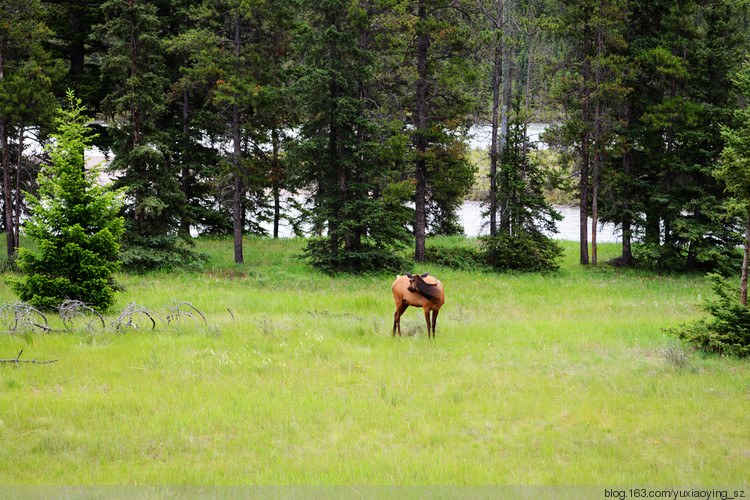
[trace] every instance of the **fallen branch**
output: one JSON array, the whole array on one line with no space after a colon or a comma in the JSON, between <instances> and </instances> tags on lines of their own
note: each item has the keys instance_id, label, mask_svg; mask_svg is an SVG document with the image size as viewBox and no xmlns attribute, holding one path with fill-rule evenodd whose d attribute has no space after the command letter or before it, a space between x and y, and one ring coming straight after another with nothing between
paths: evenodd
<instances>
[{"instance_id":1,"label":"fallen branch","mask_svg":"<svg viewBox=\"0 0 750 500\"><path fill-rule=\"evenodd\" d=\"M35 358L34 360L19 360L23 350L21 350L15 359L0 359L0 363L17 363L15 364L23 363L46 364L53 363L58 361L57 359L53 360L39 361Z\"/></svg>"}]
</instances>

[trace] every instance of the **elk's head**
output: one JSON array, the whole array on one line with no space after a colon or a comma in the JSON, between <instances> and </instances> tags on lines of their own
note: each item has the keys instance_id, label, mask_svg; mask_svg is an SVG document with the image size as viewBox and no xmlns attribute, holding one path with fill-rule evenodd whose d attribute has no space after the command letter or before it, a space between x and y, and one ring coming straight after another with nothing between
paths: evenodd
<instances>
[{"instance_id":1,"label":"elk's head","mask_svg":"<svg viewBox=\"0 0 750 500\"><path fill-rule=\"evenodd\" d=\"M409 279L409 283L408 290L413 293L418 293L418 285L417 281L419 280L421 281L429 275L429 271L420 275L414 275L406 273L407 278Z\"/></svg>"}]
</instances>

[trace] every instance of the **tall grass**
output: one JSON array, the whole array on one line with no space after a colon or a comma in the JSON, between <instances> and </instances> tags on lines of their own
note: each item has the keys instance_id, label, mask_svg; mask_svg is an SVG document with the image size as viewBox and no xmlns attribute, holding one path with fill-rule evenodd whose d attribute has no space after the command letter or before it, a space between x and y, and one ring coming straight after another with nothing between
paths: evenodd
<instances>
[{"instance_id":1,"label":"tall grass","mask_svg":"<svg viewBox=\"0 0 750 500\"><path fill-rule=\"evenodd\" d=\"M664 358L663 348L675 345L660 330L699 316L696 304L710 289L702 276L659 276L643 272L579 267L571 243L561 272L550 274L497 274L430 268L445 283L447 302L439 314L436 340L426 339L423 312L410 307L402 319L403 338L392 338L392 275L330 277L311 270L296 259L304 242L293 240L247 239L244 266L233 265L231 240L199 239L197 249L212 256L202 271L118 276L127 289L118 296L121 307L132 301L156 308L175 299L190 301L207 316L209 325L152 332L0 335L0 358L14 357L23 348L25 359L60 359L52 365L0 366L0 483L225 484L748 484L750 371L746 362L690 353L684 368ZM0 300L14 299L6 286L0 286ZM600 254L616 255L616 247L601 245Z\"/></svg>"}]
</instances>

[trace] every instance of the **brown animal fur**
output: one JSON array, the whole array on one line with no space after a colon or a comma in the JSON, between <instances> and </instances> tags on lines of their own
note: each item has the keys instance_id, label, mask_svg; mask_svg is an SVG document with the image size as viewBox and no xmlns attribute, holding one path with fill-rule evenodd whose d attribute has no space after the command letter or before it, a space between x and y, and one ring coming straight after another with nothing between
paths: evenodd
<instances>
[{"instance_id":1,"label":"brown animal fur","mask_svg":"<svg viewBox=\"0 0 750 500\"><path fill-rule=\"evenodd\" d=\"M394 337L397 331L401 337L400 320L401 316L409 306L420 307L424 309L428 338L435 335L436 322L439 310L445 301L444 289L441 282L427 273L419 275L408 274L404 276L398 276L391 287L396 305L396 311L394 315L393 333ZM430 311L432 311L432 318L430 321Z\"/></svg>"}]
</instances>

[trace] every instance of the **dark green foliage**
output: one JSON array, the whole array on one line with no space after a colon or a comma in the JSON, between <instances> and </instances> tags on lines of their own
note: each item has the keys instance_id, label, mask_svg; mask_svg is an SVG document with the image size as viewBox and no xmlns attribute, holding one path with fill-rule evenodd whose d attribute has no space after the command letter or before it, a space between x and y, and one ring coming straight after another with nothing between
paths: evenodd
<instances>
[{"instance_id":1,"label":"dark green foliage","mask_svg":"<svg viewBox=\"0 0 750 500\"><path fill-rule=\"evenodd\" d=\"M485 269L500 272L508 271L539 272L555 271L559 269L559 260L563 254L563 249L556 241L537 232L523 232L514 235L502 234L479 237L479 245L462 246L432 245L426 248L425 262L439 265L455 269Z\"/></svg>"},{"instance_id":2,"label":"dark green foliage","mask_svg":"<svg viewBox=\"0 0 750 500\"><path fill-rule=\"evenodd\" d=\"M58 131L55 144L49 150L51 161L44 169L39 178L40 189L38 198L27 194L32 217L25 225L25 233L37 242L38 250L21 249L18 263L20 269L26 276L10 284L22 300L42 309L54 308L67 299L80 300L101 311L108 309L114 302L115 285L113 275L120 263L117 259L120 238L123 232L123 219L117 215L122 203L121 194L107 191L96 183L98 170L85 170L84 151L91 139L86 137L85 117L80 102L69 92L68 97L71 109L63 112L58 121Z\"/></svg>"},{"instance_id":3,"label":"dark green foliage","mask_svg":"<svg viewBox=\"0 0 750 500\"><path fill-rule=\"evenodd\" d=\"M542 165L527 151L536 149L534 145L524 146L524 116L518 97L513 103L508 131L507 142L500 158L499 170L497 174L499 189L497 196L499 208L499 233L517 235L522 235L542 232L557 233L556 223L563 218L546 199L544 194L547 181L547 175Z\"/></svg>"},{"instance_id":4,"label":"dark green foliage","mask_svg":"<svg viewBox=\"0 0 750 500\"><path fill-rule=\"evenodd\" d=\"M192 268L205 261L207 257L188 248L184 240L176 236L140 236L132 232L126 234L123 247L118 256L122 263L124 269L137 272L144 272L156 270L171 270L179 268Z\"/></svg>"},{"instance_id":5,"label":"dark green foliage","mask_svg":"<svg viewBox=\"0 0 750 500\"><path fill-rule=\"evenodd\" d=\"M451 246L427 246L425 254L425 262L434 264L454 269L469 270L486 267L486 260L478 248L474 246L468 247L461 246L457 247Z\"/></svg>"},{"instance_id":6,"label":"dark green foliage","mask_svg":"<svg viewBox=\"0 0 750 500\"><path fill-rule=\"evenodd\" d=\"M112 0L102 5L106 23L97 28L106 48L102 61L103 73L112 80L110 92L102 103L102 109L111 116L120 118L110 125L113 142L112 147L115 156L109 170L116 175L115 186L126 190L127 195L124 213L132 223L127 226L127 236L124 240L123 261L124 269L135 270L151 269L160 264L171 269L181 262L191 263L198 256L187 257L188 249L175 243L174 234L189 239L185 222L193 214L181 182L190 185L190 168L176 160L175 150L190 142L187 137L174 137L177 133L169 124L167 93L169 83L166 45L164 41L165 19L155 4L139 0L129 3ZM191 152L200 159L199 152L194 148Z\"/></svg>"},{"instance_id":7,"label":"dark green foliage","mask_svg":"<svg viewBox=\"0 0 750 500\"><path fill-rule=\"evenodd\" d=\"M626 84L633 89L629 95L629 123L623 134L629 156L630 171L612 178L628 189L632 203L627 210L614 218L629 217L643 245L638 247L638 259L656 267L670 270L699 269L716 262L716 256L740 244L735 221L724 217L721 208L724 186L711 175L718 163L723 144L720 124L730 122L735 101L730 78L741 59L747 32L742 25L746 16L746 3L724 0L712 2L685 1L665 7L650 1L630 2L629 33L630 42L625 54L635 65L626 78ZM612 199L600 201L616 208L625 197L622 193L611 193ZM612 159L622 163L616 150Z\"/></svg>"},{"instance_id":8,"label":"dark green foliage","mask_svg":"<svg viewBox=\"0 0 750 500\"><path fill-rule=\"evenodd\" d=\"M5 232L7 255L10 260L14 259L20 235L17 227L23 203L20 199L19 184L24 184L29 177L33 185L34 175L23 175L24 147L29 135L27 130L38 127L42 129L35 136L42 139L51 125L57 106L53 93L53 81L60 68L44 47L44 43L50 36L50 32L43 20L44 7L39 0L3 0L0 11L0 165L2 192L2 228Z\"/></svg>"},{"instance_id":9,"label":"dark green foliage","mask_svg":"<svg viewBox=\"0 0 750 500\"><path fill-rule=\"evenodd\" d=\"M415 238L415 261L422 262L425 257L425 237L427 233L449 235L462 233L456 214L458 206L471 189L475 168L466 158L466 134L470 121L469 116L478 111L477 93L480 77L475 57L477 47L474 26L466 20L463 4L446 0L422 0L404 3L412 18L407 20L404 41L410 40L404 47L406 66L391 68L398 73L408 70L404 75L413 88L404 94L407 109L403 119L408 124L412 142L410 158L415 170L410 174L415 182L415 216L413 225Z\"/></svg>"},{"instance_id":10,"label":"dark green foliage","mask_svg":"<svg viewBox=\"0 0 750 500\"><path fill-rule=\"evenodd\" d=\"M460 223L458 212L464 199L473 184L477 168L469 159L467 147L460 134L455 135L442 131L434 131L429 135L431 146L424 156L427 160L427 187L428 197L426 206L427 226L430 235L450 236L464 234L464 229Z\"/></svg>"},{"instance_id":11,"label":"dark green foliage","mask_svg":"<svg viewBox=\"0 0 750 500\"><path fill-rule=\"evenodd\" d=\"M712 282L712 287L717 296L714 300L708 301L702 306L712 316L668 331L707 352L742 357L750 356L750 309L740 302L739 288L718 275L710 275Z\"/></svg>"},{"instance_id":12,"label":"dark green foliage","mask_svg":"<svg viewBox=\"0 0 750 500\"><path fill-rule=\"evenodd\" d=\"M375 20L387 15L387 11L374 6L368 10L349 0L339 0L332 2L304 2L310 13L309 23L299 40L304 70L295 87L302 110L309 117L300 129L296 146L291 151L290 160L302 184L310 191L313 208L309 212L312 225L319 234L325 233L325 238L310 240L303 257L314 266L326 272L365 272L402 269L402 260L396 254L411 238L406 227L412 212L403 206L411 192L400 180L406 140L401 124L383 117L380 105L390 97L376 77L385 59L381 47L373 42Z\"/></svg>"},{"instance_id":13,"label":"dark green foliage","mask_svg":"<svg viewBox=\"0 0 750 500\"><path fill-rule=\"evenodd\" d=\"M44 1L44 17L52 33L51 40L45 40L48 51L62 64L64 60L65 71L60 74L56 83L62 89L71 88L82 102L91 115L95 115L100 111L99 107L107 93L109 81L102 79L100 61L102 50L102 42L94 35L94 26L103 22L104 18L102 7L104 0L55 0L54 2ZM94 139L94 144L102 144L106 137L106 129L101 127L100 136Z\"/></svg>"},{"instance_id":14,"label":"dark green foliage","mask_svg":"<svg viewBox=\"0 0 750 500\"><path fill-rule=\"evenodd\" d=\"M33 181L29 142L45 139L55 91L70 84L102 119L111 118L102 148L112 153L111 172L126 195L123 213L130 224L122 256L130 270L197 262L187 243L190 231L234 234L241 252L242 232L258 232L267 220L283 218L281 198L304 191L311 202L292 223L332 240L310 245L311 261L353 270L373 264L372 247L396 255L412 237L422 260L425 234L460 234L456 211L473 180L474 168L466 153L466 130L489 110L478 109L489 90L483 67L500 40L487 31L488 52L479 47L482 14L493 2L438 0L361 1L205 0L92 0L47 2L6 0L0 10L0 136L3 140L3 226L12 230L17 211L23 216L24 201L11 193ZM740 125L731 111L741 102L731 88L731 79L746 47L747 2L733 0L631 1L563 0L512 3L500 0L509 23L503 27L503 80L528 97L514 102L509 87L501 102L510 126L493 180L497 231L528 241L526 234L551 234L556 218L543 196L544 172L533 160L521 131L531 112L539 121L564 123L556 137L575 166L568 180L580 180L581 205L623 229L624 266L632 263L631 235L639 262L664 270L730 266L738 244L736 216L727 218L724 203L732 178L716 174L724 141L722 130ZM452 250L437 257L453 267L473 262L469 250ZM740 165L733 174L744 176L747 169Z\"/></svg>"},{"instance_id":15,"label":"dark green foliage","mask_svg":"<svg viewBox=\"0 0 750 500\"><path fill-rule=\"evenodd\" d=\"M695 245L695 259L692 270L706 272L714 272L722 274L733 273L741 263L741 255L737 250L739 238L732 239L730 244L720 244L710 235L705 237L706 241L702 246ZM685 256L686 246L678 245L638 244L633 247L637 257L637 264L642 267L660 272L685 272Z\"/></svg>"},{"instance_id":16,"label":"dark green foliage","mask_svg":"<svg viewBox=\"0 0 750 500\"><path fill-rule=\"evenodd\" d=\"M563 254L563 248L555 241L539 233L523 232L514 235L500 234L493 236L481 237L482 255L489 266L497 271L555 271L559 269L559 260Z\"/></svg>"},{"instance_id":17,"label":"dark green foliage","mask_svg":"<svg viewBox=\"0 0 750 500\"><path fill-rule=\"evenodd\" d=\"M354 274L367 274L388 271L396 272L410 267L406 260L389 248L363 241L357 248L344 251L340 248L333 247L334 240L327 238L313 238L308 241L301 257L314 267L328 274L336 274L342 272L346 272Z\"/></svg>"}]
</instances>

